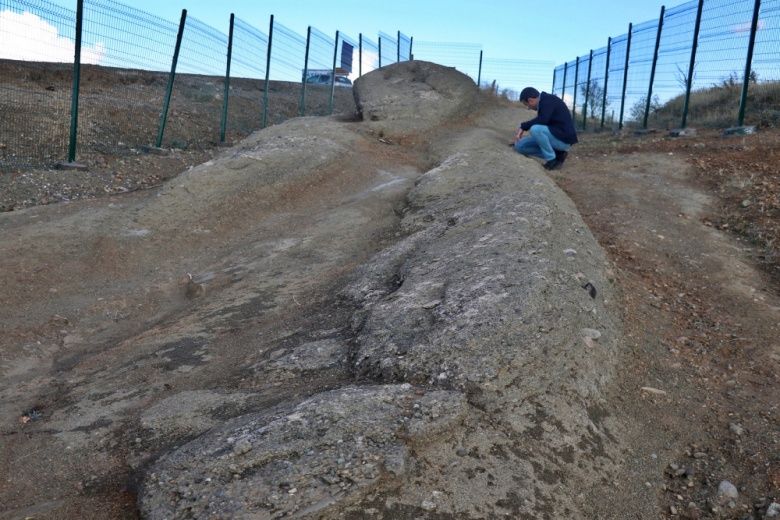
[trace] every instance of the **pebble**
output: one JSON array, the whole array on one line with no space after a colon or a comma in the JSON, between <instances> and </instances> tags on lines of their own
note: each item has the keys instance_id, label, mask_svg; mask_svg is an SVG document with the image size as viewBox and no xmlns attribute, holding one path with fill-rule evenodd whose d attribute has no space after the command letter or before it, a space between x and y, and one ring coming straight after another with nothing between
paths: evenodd
<instances>
[{"instance_id":1,"label":"pebble","mask_svg":"<svg viewBox=\"0 0 780 520\"><path fill-rule=\"evenodd\" d=\"M744 428L740 425L736 423L730 423L729 428L731 432L738 436L742 436L744 432Z\"/></svg>"},{"instance_id":2,"label":"pebble","mask_svg":"<svg viewBox=\"0 0 780 520\"><path fill-rule=\"evenodd\" d=\"M573 257L577 255L577 251L574 249L565 249L563 252L566 256L571 257Z\"/></svg>"},{"instance_id":3,"label":"pebble","mask_svg":"<svg viewBox=\"0 0 780 520\"><path fill-rule=\"evenodd\" d=\"M437 506L436 505L432 500L426 499L421 504L421 508L426 511L431 511L435 510Z\"/></svg>"},{"instance_id":4,"label":"pebble","mask_svg":"<svg viewBox=\"0 0 780 520\"><path fill-rule=\"evenodd\" d=\"M739 494L736 486L727 480L724 480L720 482L718 489L718 496L722 498L734 499L735 500L738 498Z\"/></svg>"},{"instance_id":5,"label":"pebble","mask_svg":"<svg viewBox=\"0 0 780 520\"><path fill-rule=\"evenodd\" d=\"M241 455L247 453L252 450L252 445L250 441L246 438L242 438L237 441L233 446L232 450L234 454Z\"/></svg>"},{"instance_id":6,"label":"pebble","mask_svg":"<svg viewBox=\"0 0 780 520\"><path fill-rule=\"evenodd\" d=\"M594 339L592 340L598 340L601 336L602 335L600 331L599 331L595 329L585 328L581 330L583 334L586 338Z\"/></svg>"},{"instance_id":7,"label":"pebble","mask_svg":"<svg viewBox=\"0 0 780 520\"><path fill-rule=\"evenodd\" d=\"M772 502L768 507L764 516L765 519L769 519L780 518L780 503Z\"/></svg>"}]
</instances>

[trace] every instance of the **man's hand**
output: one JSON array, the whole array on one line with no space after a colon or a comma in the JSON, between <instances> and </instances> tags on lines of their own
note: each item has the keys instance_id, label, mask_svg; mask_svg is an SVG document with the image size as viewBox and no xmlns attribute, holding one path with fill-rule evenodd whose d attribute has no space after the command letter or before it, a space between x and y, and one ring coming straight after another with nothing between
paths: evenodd
<instances>
[{"instance_id":1,"label":"man's hand","mask_svg":"<svg viewBox=\"0 0 780 520\"><path fill-rule=\"evenodd\" d=\"M516 132L514 137L514 141L515 143L521 139L524 134L524 130L522 128L518 128Z\"/></svg>"}]
</instances>

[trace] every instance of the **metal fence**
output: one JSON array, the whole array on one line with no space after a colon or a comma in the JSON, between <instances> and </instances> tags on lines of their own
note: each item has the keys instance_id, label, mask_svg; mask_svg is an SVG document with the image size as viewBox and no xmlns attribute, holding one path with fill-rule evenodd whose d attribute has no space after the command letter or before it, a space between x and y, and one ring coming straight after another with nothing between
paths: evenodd
<instances>
[{"instance_id":1,"label":"metal fence","mask_svg":"<svg viewBox=\"0 0 780 520\"><path fill-rule=\"evenodd\" d=\"M413 40L398 31L395 39L379 32L379 45L360 34L356 39L341 32L329 36L311 26L304 37L271 18L266 31L231 15L228 36L183 11L178 24L111 0L78 0L76 12L45 0L0 0L0 122L0 172L31 167L49 167L57 163L95 156L101 154L129 154L148 146L196 149L238 140L252 131L297 115L322 115L334 112L339 99L352 106L351 95L339 95L340 77L355 78L380 66L411 59ZM312 82L306 70L330 77L330 84ZM121 82L121 91L111 87Z\"/></svg>"},{"instance_id":2,"label":"metal fence","mask_svg":"<svg viewBox=\"0 0 780 520\"><path fill-rule=\"evenodd\" d=\"M625 126L685 127L692 124L705 126L778 125L780 120L780 0L693 0L667 10L662 6L659 19L630 25L626 34L608 39L607 46L554 68L552 91L567 103L577 117L577 124L582 127Z\"/></svg>"},{"instance_id":3,"label":"metal fence","mask_svg":"<svg viewBox=\"0 0 780 520\"><path fill-rule=\"evenodd\" d=\"M492 58L484 56L481 44L470 43L419 41L415 39L413 59L429 61L453 67L472 78L483 90L491 90L497 95L516 100L521 89L527 86L539 86L548 82L550 68L555 64L550 61L537 60Z\"/></svg>"}]
</instances>

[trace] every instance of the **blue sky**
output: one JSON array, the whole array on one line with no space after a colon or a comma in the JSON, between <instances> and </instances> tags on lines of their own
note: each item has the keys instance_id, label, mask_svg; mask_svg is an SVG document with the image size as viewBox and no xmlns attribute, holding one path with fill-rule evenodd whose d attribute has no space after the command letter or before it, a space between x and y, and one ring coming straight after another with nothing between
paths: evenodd
<instances>
[{"instance_id":1,"label":"blue sky","mask_svg":"<svg viewBox=\"0 0 780 520\"><path fill-rule=\"evenodd\" d=\"M626 33L629 22L644 22L658 17L662 3L648 0L548 0L542 2L521 2L458 0L396 0L381 3L363 0L235 0L222 2L194 0L135 0L129 5L170 20L178 21L182 8L186 8L190 15L226 33L230 12L267 33L269 16L274 13L276 21L304 36L309 24L330 35L338 29L355 38L360 32L375 41L378 30L394 36L397 30L420 41L480 43L486 57L505 59L533 59L562 63L595 48L606 46L607 36L616 36Z\"/></svg>"}]
</instances>

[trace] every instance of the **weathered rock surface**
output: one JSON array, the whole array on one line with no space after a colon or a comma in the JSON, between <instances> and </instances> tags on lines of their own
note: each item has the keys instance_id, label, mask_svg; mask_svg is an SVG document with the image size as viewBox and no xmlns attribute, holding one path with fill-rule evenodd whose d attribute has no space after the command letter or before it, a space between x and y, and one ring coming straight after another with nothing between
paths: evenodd
<instances>
[{"instance_id":1,"label":"weathered rock surface","mask_svg":"<svg viewBox=\"0 0 780 520\"><path fill-rule=\"evenodd\" d=\"M455 392L439 391L426 392L407 384L364 387L350 387L320 394L293 407L279 411L246 416L226 424L160 460L147 480L141 497L142 513L150 518L273 518L286 515L302 516L315 513L347 503L378 487L408 476L411 466L411 450L416 446L432 442L453 429L464 416L466 408L463 396Z\"/></svg>"},{"instance_id":2,"label":"weathered rock surface","mask_svg":"<svg viewBox=\"0 0 780 520\"><path fill-rule=\"evenodd\" d=\"M397 241L357 268L340 293L341 306L351 310L337 338L304 342L286 354L255 365L264 374L293 369L313 378L316 371L345 363L359 385L317 394L303 401L235 419L161 458L148 472L138 502L148 518L364 518L369 510L374 518L413 518L433 512L445 518L585 518L585 496L614 478L620 445L619 434L601 393L615 369L621 337L604 255L567 197L549 179L538 164L514 153L489 126L461 130L429 145L437 166L426 172L408 194ZM387 67L366 76L355 85L367 127L372 131L408 133L443 125L473 102L474 86L462 87L461 73L416 62ZM425 91L442 104L434 115L424 115Z\"/></svg>"},{"instance_id":3,"label":"weathered rock surface","mask_svg":"<svg viewBox=\"0 0 780 520\"><path fill-rule=\"evenodd\" d=\"M363 117L364 125L377 134L386 137L400 137L435 128L459 116L463 116L473 109L478 93L476 86L470 78L452 68L424 61L409 61L382 68L356 80L353 91L358 111Z\"/></svg>"}]
</instances>

